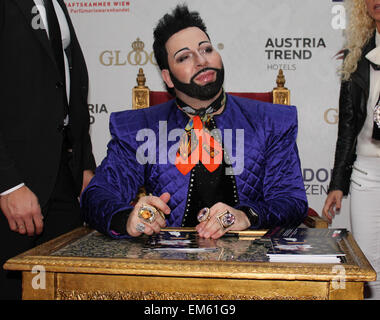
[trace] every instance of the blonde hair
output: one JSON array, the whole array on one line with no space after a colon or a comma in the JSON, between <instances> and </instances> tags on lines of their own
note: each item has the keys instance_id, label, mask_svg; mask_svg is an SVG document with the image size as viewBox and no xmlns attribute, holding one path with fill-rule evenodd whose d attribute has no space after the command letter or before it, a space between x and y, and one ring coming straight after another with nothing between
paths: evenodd
<instances>
[{"instance_id":1,"label":"blonde hair","mask_svg":"<svg viewBox=\"0 0 380 320\"><path fill-rule=\"evenodd\" d=\"M346 38L345 49L349 52L345 59L344 59L341 71L342 80L348 80L353 72L356 71L358 62L362 54L362 50L364 46L369 40L371 38L376 27L374 19L370 17L367 11L367 7L364 0L345 0L346 14L348 18L348 22L346 30Z\"/></svg>"}]
</instances>

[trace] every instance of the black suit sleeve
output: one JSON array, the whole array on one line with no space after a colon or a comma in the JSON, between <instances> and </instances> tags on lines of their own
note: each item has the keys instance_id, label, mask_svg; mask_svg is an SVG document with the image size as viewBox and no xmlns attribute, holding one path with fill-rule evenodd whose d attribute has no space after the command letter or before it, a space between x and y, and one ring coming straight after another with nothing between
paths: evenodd
<instances>
[{"instance_id":1,"label":"black suit sleeve","mask_svg":"<svg viewBox=\"0 0 380 320\"><path fill-rule=\"evenodd\" d=\"M91 138L89 132L89 128L90 120L87 102L88 98L88 72L84 56L68 11L66 6L63 0L58 0L65 14L71 33L71 40L73 49L71 52L71 58L74 63L73 69L75 69L75 74L72 74L72 84L75 88L76 92L75 107L82 109L81 115L81 126L85 126L81 136L82 156L82 163L79 164L83 170L90 170L95 171L96 167L96 163L93 155ZM78 97L83 96L83 100Z\"/></svg>"},{"instance_id":2,"label":"black suit sleeve","mask_svg":"<svg viewBox=\"0 0 380 320\"><path fill-rule=\"evenodd\" d=\"M0 35L3 29L4 19L4 17L5 13L3 12L5 11L4 8L4 1L1 1L0 4Z\"/></svg>"},{"instance_id":3,"label":"black suit sleeve","mask_svg":"<svg viewBox=\"0 0 380 320\"><path fill-rule=\"evenodd\" d=\"M4 138L1 126L0 127L0 193L1 193L23 182L17 169L7 149L6 142ZM4 27L4 16L5 14L4 1L0 1L0 35L2 34ZM0 97L0 108L12 107L10 106L6 106L1 102L2 98ZM5 49L0 47L0 51ZM0 74L2 73L0 69Z\"/></svg>"},{"instance_id":4,"label":"black suit sleeve","mask_svg":"<svg viewBox=\"0 0 380 320\"><path fill-rule=\"evenodd\" d=\"M84 148L83 153L84 151L84 159L83 168L84 170L88 170L95 171L96 167L96 163L92 152L92 146L91 139L89 134L86 134L84 138L84 142L83 146Z\"/></svg>"},{"instance_id":5,"label":"black suit sleeve","mask_svg":"<svg viewBox=\"0 0 380 320\"><path fill-rule=\"evenodd\" d=\"M23 181L14 163L9 154L0 128L0 193L12 188L17 185L23 182Z\"/></svg>"}]
</instances>

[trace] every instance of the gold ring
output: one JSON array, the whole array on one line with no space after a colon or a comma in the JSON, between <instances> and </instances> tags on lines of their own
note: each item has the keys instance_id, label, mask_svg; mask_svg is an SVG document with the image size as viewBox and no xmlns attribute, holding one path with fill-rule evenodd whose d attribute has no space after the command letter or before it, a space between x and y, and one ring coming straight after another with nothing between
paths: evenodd
<instances>
[{"instance_id":1,"label":"gold ring","mask_svg":"<svg viewBox=\"0 0 380 320\"><path fill-rule=\"evenodd\" d=\"M166 219L164 214L161 210L157 209L156 209L164 221Z\"/></svg>"},{"instance_id":2,"label":"gold ring","mask_svg":"<svg viewBox=\"0 0 380 320\"><path fill-rule=\"evenodd\" d=\"M236 219L234 214L231 213L227 210L223 212L218 214L216 217L223 230L225 230L234 224Z\"/></svg>"},{"instance_id":3,"label":"gold ring","mask_svg":"<svg viewBox=\"0 0 380 320\"><path fill-rule=\"evenodd\" d=\"M138 213L138 217L145 222L149 224L153 223L155 221L158 210L154 207L150 205L144 204L143 204L139 210Z\"/></svg>"},{"instance_id":4,"label":"gold ring","mask_svg":"<svg viewBox=\"0 0 380 320\"><path fill-rule=\"evenodd\" d=\"M210 215L210 209L206 207L202 209L199 212L197 216L197 220L201 223L202 222L210 219L209 213Z\"/></svg>"}]
</instances>

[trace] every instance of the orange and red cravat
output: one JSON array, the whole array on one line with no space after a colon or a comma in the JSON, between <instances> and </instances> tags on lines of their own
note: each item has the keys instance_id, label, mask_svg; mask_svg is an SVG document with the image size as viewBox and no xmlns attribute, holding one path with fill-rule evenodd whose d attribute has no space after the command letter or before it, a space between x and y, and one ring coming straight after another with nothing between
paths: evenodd
<instances>
[{"instance_id":1,"label":"orange and red cravat","mask_svg":"<svg viewBox=\"0 0 380 320\"><path fill-rule=\"evenodd\" d=\"M185 133L182 137L180 143L176 156L175 164L178 170L184 175L188 174L199 161L206 167L208 171L212 172L216 170L222 162L223 156L223 152L221 144L215 139L205 125L206 122L210 120L210 117L206 115L202 120L198 114L190 120L185 129Z\"/></svg>"}]
</instances>

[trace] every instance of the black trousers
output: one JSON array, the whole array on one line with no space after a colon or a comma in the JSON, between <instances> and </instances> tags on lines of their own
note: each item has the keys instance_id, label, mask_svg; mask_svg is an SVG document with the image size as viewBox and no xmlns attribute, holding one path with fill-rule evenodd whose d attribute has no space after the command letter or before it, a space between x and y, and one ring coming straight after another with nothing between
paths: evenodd
<instances>
[{"instance_id":1,"label":"black trousers","mask_svg":"<svg viewBox=\"0 0 380 320\"><path fill-rule=\"evenodd\" d=\"M22 288L21 287L21 272L15 271L8 271L3 269L3 264L9 259L36 246L83 225L80 213L80 208L77 196L74 193L74 183L71 172L67 164L70 155L65 147L63 149L61 163L55 187L47 204L41 209L44 217L44 228L42 234L34 236L21 235L10 230L7 220L0 210L0 300L16 300L21 299Z\"/></svg>"}]
</instances>

